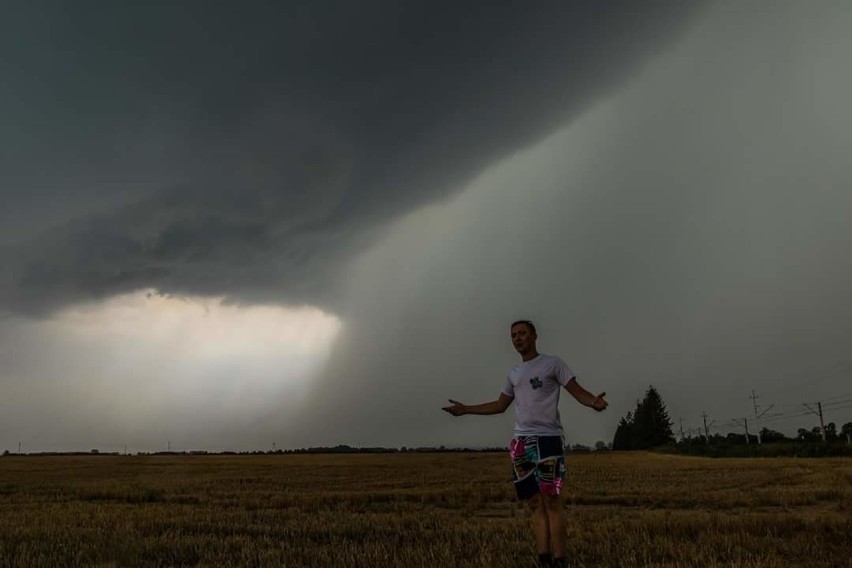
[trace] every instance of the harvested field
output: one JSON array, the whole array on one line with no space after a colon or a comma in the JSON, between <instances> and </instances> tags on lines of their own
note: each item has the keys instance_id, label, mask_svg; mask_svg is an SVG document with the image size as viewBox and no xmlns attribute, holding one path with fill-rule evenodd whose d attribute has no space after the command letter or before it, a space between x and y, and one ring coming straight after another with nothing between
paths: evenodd
<instances>
[{"instance_id":1,"label":"harvested field","mask_svg":"<svg viewBox=\"0 0 852 568\"><path fill-rule=\"evenodd\" d=\"M463 567L533 567L533 542L524 508L514 500L506 455L485 453L407 454L377 455L155 456L0 457L0 567L120 566ZM569 513L569 550L575 566L788 567L852 567L852 459L710 459L650 454L605 453L569 454L566 506Z\"/></svg>"}]
</instances>

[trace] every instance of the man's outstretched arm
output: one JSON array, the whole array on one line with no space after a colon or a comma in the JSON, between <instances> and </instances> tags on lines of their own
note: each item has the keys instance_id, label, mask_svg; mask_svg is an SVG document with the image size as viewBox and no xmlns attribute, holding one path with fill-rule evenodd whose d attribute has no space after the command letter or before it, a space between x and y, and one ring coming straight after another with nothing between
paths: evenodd
<instances>
[{"instance_id":1,"label":"man's outstretched arm","mask_svg":"<svg viewBox=\"0 0 852 568\"><path fill-rule=\"evenodd\" d=\"M455 416L460 416L465 414L488 415L503 413L513 402L513 398L502 392L496 401L475 405L466 405L460 402L450 399L451 406L443 407L443 410Z\"/></svg>"},{"instance_id":2,"label":"man's outstretched arm","mask_svg":"<svg viewBox=\"0 0 852 568\"><path fill-rule=\"evenodd\" d=\"M606 393L601 393L596 396L579 385L576 378L571 378L564 388L580 403L597 411L602 411L607 408L608 404L604 397Z\"/></svg>"}]
</instances>

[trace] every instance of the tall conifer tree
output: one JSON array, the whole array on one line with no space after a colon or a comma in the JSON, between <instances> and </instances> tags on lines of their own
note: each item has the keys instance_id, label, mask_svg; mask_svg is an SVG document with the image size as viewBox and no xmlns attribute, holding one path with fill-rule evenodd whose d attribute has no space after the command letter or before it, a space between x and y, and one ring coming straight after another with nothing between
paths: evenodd
<instances>
[{"instance_id":1,"label":"tall conifer tree","mask_svg":"<svg viewBox=\"0 0 852 568\"><path fill-rule=\"evenodd\" d=\"M671 428L672 424L665 405L659 392L651 385L642 400L637 402L635 410L627 414L620 422L613 441L613 450L637 450L648 449L674 442L674 436Z\"/></svg>"}]
</instances>

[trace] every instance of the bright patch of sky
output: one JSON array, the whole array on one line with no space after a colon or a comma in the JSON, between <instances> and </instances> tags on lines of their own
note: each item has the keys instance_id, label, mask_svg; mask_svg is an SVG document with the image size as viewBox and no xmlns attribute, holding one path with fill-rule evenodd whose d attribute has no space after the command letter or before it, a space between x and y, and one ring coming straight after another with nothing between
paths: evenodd
<instances>
[{"instance_id":1,"label":"bright patch of sky","mask_svg":"<svg viewBox=\"0 0 852 568\"><path fill-rule=\"evenodd\" d=\"M106 301L68 307L47 320L33 320L18 324L16 337L4 336L4 348L15 352L1 371L9 388L0 405L1 445L14 445L23 437L32 451L55 449L50 437L68 435L64 417L87 416L87 421L68 420L81 430L80 450L96 443L107 449L123 448L129 437L136 449L157 449L175 438L173 448L188 449L186 445L217 446L215 432L222 430L222 444L239 443L226 435L229 429L246 427L245 421L269 412L283 412L296 408L328 356L342 323L337 317L312 307L244 306L225 304L221 298L162 296L150 290L112 297ZM81 434L85 430L98 432L94 440ZM18 431L17 424L30 424L29 431ZM105 425L101 432L96 426L99 420ZM33 415L43 416L38 422L32 420ZM56 446L74 450L66 443Z\"/></svg>"}]
</instances>

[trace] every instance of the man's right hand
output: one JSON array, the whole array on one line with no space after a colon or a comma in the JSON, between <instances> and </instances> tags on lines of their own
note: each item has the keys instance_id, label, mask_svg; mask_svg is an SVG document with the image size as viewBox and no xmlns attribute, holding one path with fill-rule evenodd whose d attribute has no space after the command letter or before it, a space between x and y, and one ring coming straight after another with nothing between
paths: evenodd
<instances>
[{"instance_id":1,"label":"man's right hand","mask_svg":"<svg viewBox=\"0 0 852 568\"><path fill-rule=\"evenodd\" d=\"M447 412L454 416L460 416L466 413L466 407L462 402L456 401L452 399L448 399L451 404L453 405L444 407L441 409Z\"/></svg>"}]
</instances>

